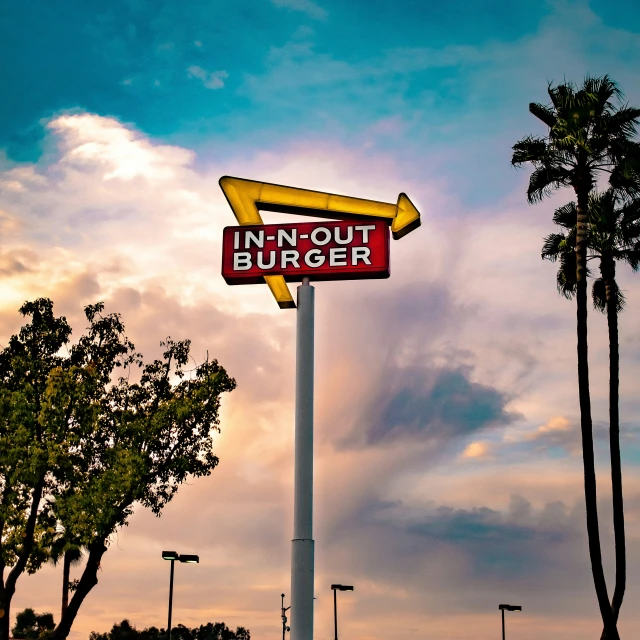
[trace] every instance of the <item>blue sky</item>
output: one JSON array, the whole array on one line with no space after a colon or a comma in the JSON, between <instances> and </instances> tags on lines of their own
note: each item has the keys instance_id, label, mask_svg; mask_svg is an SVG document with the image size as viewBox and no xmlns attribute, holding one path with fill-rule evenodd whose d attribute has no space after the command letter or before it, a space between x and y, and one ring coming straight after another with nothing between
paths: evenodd
<instances>
[{"instance_id":1,"label":"blue sky","mask_svg":"<svg viewBox=\"0 0 640 640\"><path fill-rule=\"evenodd\" d=\"M315 4L311 2L190 2L187 6L172 2L130 2L112 2L106 11L103 3L21 3L4 9L3 57L17 62L4 68L4 80L11 89L13 99L3 109L3 142L15 136L16 131L28 131L38 119L64 108L98 109L133 123L152 135L184 135L185 124L226 135L254 136L286 122L293 135L302 128L331 129L331 117L335 126L353 126L359 112L369 120L411 108L419 96L436 89L444 106L459 105L460 91L441 92L453 75L438 65L431 69L427 54L411 68L384 58L416 49L435 52L453 47L480 47L494 40L513 42L535 32L548 9L539 3L495 4L470 12L464 3L441 3L433 8L417 1L400 7L392 2ZM370 65L372 59L383 63L377 71L395 90L365 104L349 104L345 98L365 95L373 77L358 80L357 70ZM203 82L189 79L187 69L195 65L212 72L224 72L225 91L208 91ZM314 76L303 77L296 71L302 63L316 68Z\"/></svg>"},{"instance_id":2,"label":"blue sky","mask_svg":"<svg viewBox=\"0 0 640 640\"><path fill-rule=\"evenodd\" d=\"M215 619L249 627L257 640L279 632L279 594L289 590L294 313L279 311L264 287L227 287L220 277L220 230L234 221L216 181L226 174L393 202L404 190L420 208L424 226L392 246L392 276L388 281L321 283L317 286L316 449L317 638L332 637L330 582L352 580L358 587L344 602L344 634L355 640L382 640L391 624L397 638L492 639L499 630L498 602L518 597L526 610L508 623L521 640L552 634L560 640L577 640L600 632L586 552L575 375L574 308L556 294L554 265L540 261L542 238L552 231L551 212L571 196L564 192L532 208L525 201L528 172L510 168L511 145L526 134L542 132L528 111L529 101L545 101L547 83L610 73L632 104L640 104L640 9L635 2L464 2L295 0L59 2L5 3L0 10L0 83L0 344L20 326L17 309L26 298L48 295L79 331L82 305L99 300L121 314L138 349L151 358L165 336L193 339L194 355L212 353L238 379L238 388L225 402L219 452L222 463L212 476L183 487L160 520L139 510L106 555L102 575L73 629L75 640L127 616L138 627L164 624L167 568L158 560L161 547L201 554L201 566L182 573L176 589L176 621L193 625ZM640 596L640 416L636 382L640 377L640 277L620 269L628 306L620 319L623 446L629 546L629 586L620 624L625 638L635 637L640 620L633 606ZM590 351L604 555L611 581L611 519L607 499L607 351L605 318L590 313ZM58 570L50 567L18 584L17 605L58 611Z\"/></svg>"},{"instance_id":3,"label":"blue sky","mask_svg":"<svg viewBox=\"0 0 640 640\"><path fill-rule=\"evenodd\" d=\"M80 109L114 116L153 136L198 150L204 162L210 155L250 153L252 148L277 145L294 138L339 140L392 152L405 159L408 171L421 171L412 164L429 149L430 160L443 175L456 174L458 191L465 199L488 200L504 194L504 169L489 168L482 158L502 151L506 157L513 138L532 126L525 107L533 99L543 100L546 80L579 79L586 73L612 73L633 100L637 94L632 79L639 58L632 36L639 19L634 3L572 2L341 2L317 4L310 0L244 0L237 2L148 2L132 1L109 3L15 3L5 8L0 33L3 59L10 61L0 72L0 81L10 91L0 110L0 142L14 159L31 159L42 150L43 120L64 109ZM465 148L468 153L451 158L451 149Z\"/></svg>"}]
</instances>

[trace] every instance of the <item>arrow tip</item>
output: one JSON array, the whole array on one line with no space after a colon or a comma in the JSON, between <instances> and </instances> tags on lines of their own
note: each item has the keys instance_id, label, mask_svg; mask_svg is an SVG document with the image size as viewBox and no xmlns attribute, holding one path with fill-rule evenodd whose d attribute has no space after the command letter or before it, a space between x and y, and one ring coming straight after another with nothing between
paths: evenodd
<instances>
[{"instance_id":1,"label":"arrow tip","mask_svg":"<svg viewBox=\"0 0 640 640\"><path fill-rule=\"evenodd\" d=\"M397 240L403 237L421 225L420 213L405 193L400 193L398 197L396 218L395 216L391 227L393 238Z\"/></svg>"}]
</instances>

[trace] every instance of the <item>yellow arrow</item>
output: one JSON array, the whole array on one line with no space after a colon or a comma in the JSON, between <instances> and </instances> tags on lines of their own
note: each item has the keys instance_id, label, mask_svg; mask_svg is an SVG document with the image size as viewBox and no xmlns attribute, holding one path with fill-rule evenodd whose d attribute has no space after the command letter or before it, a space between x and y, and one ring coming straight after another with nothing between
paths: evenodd
<instances>
[{"instance_id":1,"label":"yellow arrow","mask_svg":"<svg viewBox=\"0 0 640 640\"><path fill-rule=\"evenodd\" d=\"M392 237L397 240L421 225L420 214L406 194L401 193L396 204L387 203L268 183L261 182L226 176L222 176L219 183L240 225L250 225L263 224L259 210L278 212L337 219L350 219L362 217L370 217L385 218L391 221ZM295 304L283 276L265 276L265 280L281 308L294 308Z\"/></svg>"}]
</instances>

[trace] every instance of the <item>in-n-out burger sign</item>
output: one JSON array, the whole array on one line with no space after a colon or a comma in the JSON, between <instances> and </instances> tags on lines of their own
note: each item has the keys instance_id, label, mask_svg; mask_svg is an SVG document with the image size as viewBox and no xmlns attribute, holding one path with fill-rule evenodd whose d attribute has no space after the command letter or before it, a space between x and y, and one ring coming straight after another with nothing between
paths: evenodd
<instances>
[{"instance_id":1,"label":"in-n-out burger sign","mask_svg":"<svg viewBox=\"0 0 640 640\"><path fill-rule=\"evenodd\" d=\"M362 278L384 278L389 276L389 230L396 241L420 225L420 214L406 194L400 193L395 204L232 177L222 176L220 185L239 225L225 229L223 235L223 275L228 284L266 283L281 309L297 308L296 331L296 368L294 495L294 520L291 563L291 595L292 635L293 640L311 640L314 636L314 544L312 532L313 491L314 337L314 307L315 287L308 281ZM332 221L264 225L259 211L269 211L315 217ZM288 281L303 280L297 289L297 306L288 287Z\"/></svg>"},{"instance_id":2,"label":"in-n-out burger sign","mask_svg":"<svg viewBox=\"0 0 640 640\"><path fill-rule=\"evenodd\" d=\"M223 236L223 263L222 274L227 284L256 284L262 282L265 276L282 275L287 282L299 281L308 276L312 280L334 280L389 277L389 223L385 220L363 219L359 220L233 227L226 227Z\"/></svg>"},{"instance_id":3,"label":"in-n-out burger sign","mask_svg":"<svg viewBox=\"0 0 640 640\"><path fill-rule=\"evenodd\" d=\"M395 204L227 176L222 176L219 183L240 227L225 228L223 239L223 276L228 284L266 283L281 309L290 309L296 306L287 283L304 279L326 280L373 278L389 277L389 230L394 240L398 240L420 226L420 214L406 194L400 193ZM324 219L328 221L291 224L264 225L260 211L279 212Z\"/></svg>"}]
</instances>

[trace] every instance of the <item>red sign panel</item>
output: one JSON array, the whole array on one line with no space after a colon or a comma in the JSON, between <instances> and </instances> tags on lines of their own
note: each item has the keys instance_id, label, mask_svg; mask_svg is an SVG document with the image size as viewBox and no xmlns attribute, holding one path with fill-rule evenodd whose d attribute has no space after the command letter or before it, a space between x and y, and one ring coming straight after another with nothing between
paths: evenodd
<instances>
[{"instance_id":1,"label":"red sign panel","mask_svg":"<svg viewBox=\"0 0 640 640\"><path fill-rule=\"evenodd\" d=\"M223 257L222 276L228 284L257 284L263 282L263 276L282 275L286 281L301 281L304 276L314 280L331 280L389 278L389 224L387 220L367 219L355 221L316 222L302 223L228 227L223 231Z\"/></svg>"}]
</instances>

